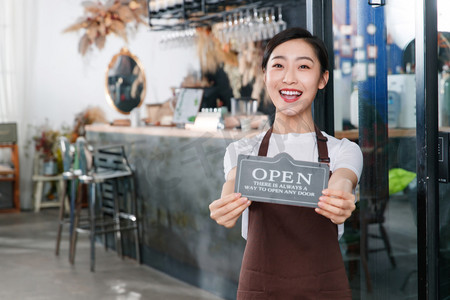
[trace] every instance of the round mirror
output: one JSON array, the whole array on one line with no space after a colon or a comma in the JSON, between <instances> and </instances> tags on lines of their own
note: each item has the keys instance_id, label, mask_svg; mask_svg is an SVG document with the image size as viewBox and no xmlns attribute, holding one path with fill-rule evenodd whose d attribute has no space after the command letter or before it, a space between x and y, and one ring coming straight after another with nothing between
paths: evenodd
<instances>
[{"instance_id":1,"label":"round mirror","mask_svg":"<svg viewBox=\"0 0 450 300\"><path fill-rule=\"evenodd\" d=\"M110 104L119 112L124 114L128 114L135 108L140 106L144 99L146 91L146 83L145 74L141 63L136 56L129 52L127 48L122 48L120 52L114 56L108 66L106 73L106 96Z\"/></svg>"}]
</instances>

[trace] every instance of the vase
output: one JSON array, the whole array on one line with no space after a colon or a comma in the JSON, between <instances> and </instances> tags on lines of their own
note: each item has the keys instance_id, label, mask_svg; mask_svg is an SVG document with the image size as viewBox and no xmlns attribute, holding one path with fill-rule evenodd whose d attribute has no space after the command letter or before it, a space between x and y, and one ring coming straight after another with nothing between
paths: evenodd
<instances>
[{"instance_id":1,"label":"vase","mask_svg":"<svg viewBox=\"0 0 450 300\"><path fill-rule=\"evenodd\" d=\"M50 175L55 175L57 172L57 164L55 159L51 159L47 160L44 160L43 163L43 175L52 176Z\"/></svg>"}]
</instances>

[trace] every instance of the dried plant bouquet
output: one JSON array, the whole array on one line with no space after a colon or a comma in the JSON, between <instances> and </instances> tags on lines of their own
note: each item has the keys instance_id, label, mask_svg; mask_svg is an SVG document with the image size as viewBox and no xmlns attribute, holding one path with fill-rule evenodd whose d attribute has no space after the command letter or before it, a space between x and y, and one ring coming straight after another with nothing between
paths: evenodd
<instances>
[{"instance_id":1,"label":"dried plant bouquet","mask_svg":"<svg viewBox=\"0 0 450 300\"><path fill-rule=\"evenodd\" d=\"M86 16L81 17L76 23L67 28L62 32L72 32L84 29L85 31L79 42L79 51L81 55L85 55L88 50L94 45L99 49L103 49L105 44L107 35L113 33L128 42L127 29L129 23L134 23L134 27L137 28L139 24L146 24L147 12L145 0L110 0L105 3L98 1L86 1L82 2Z\"/></svg>"}]
</instances>

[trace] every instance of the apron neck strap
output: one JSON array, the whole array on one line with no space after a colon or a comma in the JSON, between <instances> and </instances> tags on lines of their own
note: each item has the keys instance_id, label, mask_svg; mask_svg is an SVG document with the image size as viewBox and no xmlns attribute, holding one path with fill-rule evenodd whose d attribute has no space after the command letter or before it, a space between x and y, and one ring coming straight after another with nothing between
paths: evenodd
<instances>
[{"instance_id":1,"label":"apron neck strap","mask_svg":"<svg viewBox=\"0 0 450 300\"><path fill-rule=\"evenodd\" d=\"M315 126L316 138L317 138L318 150L319 156L318 161L322 163L330 163L330 159L328 154L328 150L327 143L328 139L324 136L317 126L318 125L313 125Z\"/></svg>"},{"instance_id":2,"label":"apron neck strap","mask_svg":"<svg viewBox=\"0 0 450 300\"><path fill-rule=\"evenodd\" d=\"M319 156L318 161L322 163L330 163L330 159L328 155L327 140L328 140L322 133L316 125L314 125L315 127L316 136L318 148ZM273 127L271 127L266 133L262 141L259 149L258 156L267 156L269 141L273 131Z\"/></svg>"},{"instance_id":3,"label":"apron neck strap","mask_svg":"<svg viewBox=\"0 0 450 300\"><path fill-rule=\"evenodd\" d=\"M271 128L266 132L265 136L264 136L259 149L258 156L267 156L268 149L269 143L270 138L273 130L273 127L269 127Z\"/></svg>"}]
</instances>

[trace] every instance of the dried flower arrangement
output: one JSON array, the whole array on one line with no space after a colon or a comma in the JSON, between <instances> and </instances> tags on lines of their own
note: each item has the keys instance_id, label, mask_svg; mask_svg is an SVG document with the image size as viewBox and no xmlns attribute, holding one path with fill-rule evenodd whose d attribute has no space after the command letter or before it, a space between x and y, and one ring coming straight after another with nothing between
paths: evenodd
<instances>
[{"instance_id":1,"label":"dried flower arrangement","mask_svg":"<svg viewBox=\"0 0 450 300\"><path fill-rule=\"evenodd\" d=\"M108 123L105 115L103 110L99 107L95 106L89 106L84 110L78 113L75 117L73 129L69 140L74 143L79 136L85 136L85 125L97 123Z\"/></svg>"},{"instance_id":2,"label":"dried flower arrangement","mask_svg":"<svg viewBox=\"0 0 450 300\"><path fill-rule=\"evenodd\" d=\"M33 138L35 142L35 149L36 151L41 153L43 157L47 160L52 158L55 157L56 148L55 150L55 148L57 144L57 140L60 135L60 132L58 131L53 130L49 129L45 129L38 135Z\"/></svg>"},{"instance_id":3,"label":"dried flower arrangement","mask_svg":"<svg viewBox=\"0 0 450 300\"><path fill-rule=\"evenodd\" d=\"M147 12L145 0L109 0L104 4L99 1L86 1L82 2L84 9L86 15L82 17L74 24L65 29L63 33L77 31L81 29L86 30L80 40L78 49L81 55L85 55L88 49L94 45L99 49L103 49L106 41L106 36L111 33L115 34L128 42L127 31L127 24L134 22L135 28L140 24L146 24Z\"/></svg>"},{"instance_id":4,"label":"dried flower arrangement","mask_svg":"<svg viewBox=\"0 0 450 300\"><path fill-rule=\"evenodd\" d=\"M60 136L66 136L70 142L74 143L78 136L85 136L85 125L96 123L108 123L108 122L103 111L100 107L90 106L75 115L73 127L65 125L59 130L52 129L47 119L42 125L31 128L34 132L32 139L34 141L35 149L45 160L53 159L59 155L57 155L58 149L58 140Z\"/></svg>"},{"instance_id":5,"label":"dried flower arrangement","mask_svg":"<svg viewBox=\"0 0 450 300\"><path fill-rule=\"evenodd\" d=\"M255 42L251 41L244 43L238 47L233 47L229 44L222 44L221 41L214 36L209 29L197 28L197 51L200 63L202 73L214 73L219 66L223 66L224 70L227 74L232 88L234 97L238 98L241 97L240 92L241 88L249 84L253 84L253 88L251 97L259 101L263 93L264 85L263 74L260 69L260 63L263 53L263 47L261 42ZM269 99L264 95L264 102Z\"/></svg>"},{"instance_id":6,"label":"dried flower arrangement","mask_svg":"<svg viewBox=\"0 0 450 300\"><path fill-rule=\"evenodd\" d=\"M213 35L209 29L197 28L197 51L200 62L201 70L203 74L208 73L214 73L218 67L222 64L227 64L231 65L236 66L238 65L237 54L228 47L230 45L225 45L221 44L219 40Z\"/></svg>"},{"instance_id":7,"label":"dried flower arrangement","mask_svg":"<svg viewBox=\"0 0 450 300\"><path fill-rule=\"evenodd\" d=\"M61 136L70 136L70 128L63 126L60 130L56 130L52 128L47 119L44 124L34 127L29 126L34 132L32 139L34 143L36 153L46 161L55 159L58 155L58 138Z\"/></svg>"}]
</instances>

